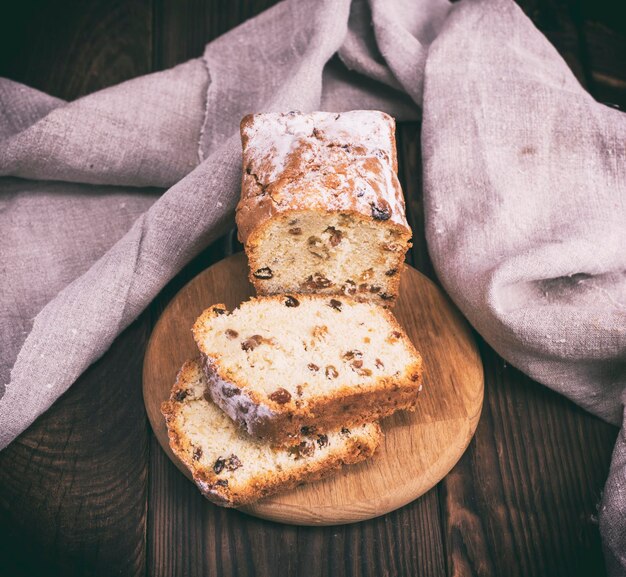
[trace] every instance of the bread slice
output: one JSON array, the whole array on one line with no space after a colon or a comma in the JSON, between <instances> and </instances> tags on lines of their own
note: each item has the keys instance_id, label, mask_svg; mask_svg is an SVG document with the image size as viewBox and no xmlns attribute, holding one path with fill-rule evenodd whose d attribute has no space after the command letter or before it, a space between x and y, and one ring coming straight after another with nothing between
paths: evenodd
<instances>
[{"instance_id":1,"label":"bread slice","mask_svg":"<svg viewBox=\"0 0 626 577\"><path fill-rule=\"evenodd\" d=\"M421 386L422 359L390 311L370 303L360 303L348 298L295 294L253 298L229 313L221 303L208 308L197 320L193 328L194 337L203 357L208 393L216 404L253 436L270 439L277 443L288 443L299 437L302 429L313 428L322 431L342 426L351 427L389 415L399 409L414 409Z\"/></svg>"},{"instance_id":2,"label":"bread slice","mask_svg":"<svg viewBox=\"0 0 626 577\"><path fill-rule=\"evenodd\" d=\"M410 247L411 230L406 220L404 198L397 176L394 120L385 113L371 110L358 110L349 112L267 113L246 116L241 123L243 162L242 194L236 213L239 236L244 245L250 264L250 279L259 294L277 294L294 292L349 295L358 300L376 302L384 306L392 305L396 298L406 250Z\"/></svg>"},{"instance_id":3,"label":"bread slice","mask_svg":"<svg viewBox=\"0 0 626 577\"><path fill-rule=\"evenodd\" d=\"M206 497L218 505L233 507L250 503L264 496L330 475L343 465L356 463L370 457L379 445L382 435L378 423L371 423L349 430L345 428L323 434L312 434L304 437L299 445L289 448L277 448L251 437L239 428L213 403L204 397L206 383L198 360L186 362L181 369L168 401L162 404L162 412L165 416L172 450L191 472L195 482Z\"/></svg>"}]
</instances>

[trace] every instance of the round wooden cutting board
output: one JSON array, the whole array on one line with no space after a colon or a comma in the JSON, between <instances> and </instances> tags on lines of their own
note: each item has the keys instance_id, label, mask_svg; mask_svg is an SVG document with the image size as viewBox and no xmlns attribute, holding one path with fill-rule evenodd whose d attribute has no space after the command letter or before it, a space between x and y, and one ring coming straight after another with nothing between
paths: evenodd
<instances>
[{"instance_id":1,"label":"round wooden cutting board","mask_svg":"<svg viewBox=\"0 0 626 577\"><path fill-rule=\"evenodd\" d=\"M335 476L270 497L240 509L255 516L286 523L308 525L326 525L350 523L382 515L409 503L430 489L448 473L464 452L477 426L483 401L483 369L477 348L468 325L444 293L422 274L407 266L402 278L399 297L394 313L423 357L425 369L423 390L415 413L397 413L381 423L385 437L374 457L358 465L346 467ZM198 355L190 330L193 323L203 310L213 304L224 303L230 310L255 293L248 282L246 257L241 253L224 259L201 273L180 291L162 314L152 334L144 360L143 383L144 400L152 427L162 447L182 472L190 477L186 469L170 451L164 418L160 412L160 404L167 399L177 373L184 361Z\"/></svg>"}]
</instances>

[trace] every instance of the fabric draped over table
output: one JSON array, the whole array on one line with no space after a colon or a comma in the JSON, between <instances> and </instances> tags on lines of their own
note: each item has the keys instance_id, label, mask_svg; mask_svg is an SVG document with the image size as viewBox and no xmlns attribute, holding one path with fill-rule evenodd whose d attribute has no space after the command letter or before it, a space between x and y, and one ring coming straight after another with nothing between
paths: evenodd
<instances>
[{"instance_id":1,"label":"fabric draped over table","mask_svg":"<svg viewBox=\"0 0 626 577\"><path fill-rule=\"evenodd\" d=\"M0 448L6 446L41 414L95 361L184 265L231 226L239 191L241 164L238 124L243 115L255 111L381 109L403 120L423 117L424 202L428 248L440 282L476 329L507 361L610 423L621 424L626 376L626 119L623 113L595 102L578 83L560 56L511 0L463 0L453 6L442 0L294 1L282 2L209 44L202 58L109 88L68 103L6 79L0 80L0 255L3 269L0 306L1 348ZM626 575L626 439L621 429L600 511L600 524L610 574Z\"/></svg>"}]
</instances>

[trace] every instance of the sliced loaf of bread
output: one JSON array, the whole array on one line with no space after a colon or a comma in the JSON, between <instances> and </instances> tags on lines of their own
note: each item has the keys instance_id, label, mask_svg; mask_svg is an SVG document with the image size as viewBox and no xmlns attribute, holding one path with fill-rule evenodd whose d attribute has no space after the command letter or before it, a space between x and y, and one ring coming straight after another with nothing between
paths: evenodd
<instances>
[{"instance_id":1,"label":"sliced loaf of bread","mask_svg":"<svg viewBox=\"0 0 626 577\"><path fill-rule=\"evenodd\" d=\"M291 488L303 482L316 480L331 474L345 464L353 464L365 459L373 454L382 439L378 423L371 423L349 430L345 428L323 434L313 434L303 437L299 445L288 448L276 448L265 442L253 438L243 431L212 402L205 397L206 382L198 361L188 361L182 366L168 402L162 404L162 412L165 416L172 450L190 471L196 484L207 498L218 505L232 507L246 504L281 490Z\"/></svg>"},{"instance_id":2,"label":"sliced loaf of bread","mask_svg":"<svg viewBox=\"0 0 626 577\"><path fill-rule=\"evenodd\" d=\"M400 409L414 409L421 386L422 359L390 311L371 303L357 302L346 297L294 294L253 298L229 313L222 304L211 306L198 318L193 328L193 334L203 358L208 393L216 404L253 436L287 444L297 441L302 432L313 429L323 431L342 426L348 427L376 420Z\"/></svg>"}]
</instances>

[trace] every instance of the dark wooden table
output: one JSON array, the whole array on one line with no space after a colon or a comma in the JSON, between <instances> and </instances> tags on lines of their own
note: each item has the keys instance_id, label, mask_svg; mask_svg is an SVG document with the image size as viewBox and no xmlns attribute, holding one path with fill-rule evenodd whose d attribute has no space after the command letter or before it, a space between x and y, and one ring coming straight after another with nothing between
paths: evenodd
<instances>
[{"instance_id":1,"label":"dark wooden table","mask_svg":"<svg viewBox=\"0 0 626 577\"><path fill-rule=\"evenodd\" d=\"M158 298L56 404L0 456L0 576L90 575L219 576L239 575L364 575L599 576L605 574L597 523L597 508L617 431L508 366L491 348L480 342L487 380L481 423L467 452L450 474L422 498L382 518L348 526L315 528L278 525L210 505L169 461L151 434L141 399L141 370L146 341L159 314L178 289L198 272L238 247L232 233L207 249L169 284ZM269 6L273 1L129 0L22 0L0 16L0 73L67 100L199 56L205 43ZM619 16L619 1L522 0L522 7L555 45L580 80L598 100L626 107L626 23ZM400 176L416 241L408 260L425 274L435 277L425 247L421 196L419 122L399 125Z\"/></svg>"}]
</instances>

